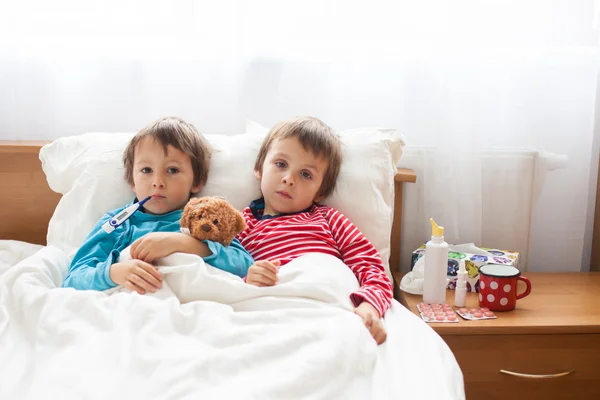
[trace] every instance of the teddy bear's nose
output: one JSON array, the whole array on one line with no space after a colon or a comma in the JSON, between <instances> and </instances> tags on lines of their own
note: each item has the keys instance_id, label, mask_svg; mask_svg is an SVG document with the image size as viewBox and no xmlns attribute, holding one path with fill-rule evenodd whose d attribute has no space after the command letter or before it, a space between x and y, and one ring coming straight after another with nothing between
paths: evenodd
<instances>
[{"instance_id":1,"label":"teddy bear's nose","mask_svg":"<svg viewBox=\"0 0 600 400\"><path fill-rule=\"evenodd\" d=\"M202 226L202 230L205 232L209 232L211 229L211 227L207 224L203 224Z\"/></svg>"}]
</instances>

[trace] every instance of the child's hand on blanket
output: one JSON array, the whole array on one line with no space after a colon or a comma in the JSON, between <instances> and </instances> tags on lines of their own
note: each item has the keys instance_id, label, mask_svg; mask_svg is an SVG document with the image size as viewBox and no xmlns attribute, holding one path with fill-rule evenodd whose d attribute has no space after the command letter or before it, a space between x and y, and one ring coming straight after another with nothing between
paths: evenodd
<instances>
[{"instance_id":1,"label":"child's hand on blanket","mask_svg":"<svg viewBox=\"0 0 600 400\"><path fill-rule=\"evenodd\" d=\"M265 260L261 260L255 262L248 270L246 278L245 277L246 283L257 286L274 286L278 281L277 272L278 274L278 268L281 264L280 260L275 260L269 261Z\"/></svg>"},{"instance_id":2,"label":"child's hand on blanket","mask_svg":"<svg viewBox=\"0 0 600 400\"><path fill-rule=\"evenodd\" d=\"M112 281L118 285L139 293L144 294L148 291L153 293L162 286L162 274L152 265L140 260L134 259L120 262L111 265L109 273Z\"/></svg>"},{"instance_id":3,"label":"child's hand on blanket","mask_svg":"<svg viewBox=\"0 0 600 400\"><path fill-rule=\"evenodd\" d=\"M386 339L387 335L378 311L372 305L365 301L363 301L359 306L355 308L354 312L362 318L365 325L377 343L378 345L384 343Z\"/></svg>"}]
</instances>

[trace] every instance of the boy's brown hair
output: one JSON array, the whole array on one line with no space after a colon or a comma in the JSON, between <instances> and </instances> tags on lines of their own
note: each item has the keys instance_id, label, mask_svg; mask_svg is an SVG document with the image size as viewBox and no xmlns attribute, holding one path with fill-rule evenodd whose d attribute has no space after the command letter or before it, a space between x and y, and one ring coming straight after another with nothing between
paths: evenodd
<instances>
[{"instance_id":1,"label":"boy's brown hair","mask_svg":"<svg viewBox=\"0 0 600 400\"><path fill-rule=\"evenodd\" d=\"M263 142L260 149L255 162L254 170L262 173L263 165L271 145L275 140L279 140L291 137L297 138L305 150L312 152L315 157L321 158L327 161L327 169L322 183L316 196L324 198L333 193L342 162L342 156L341 143L338 137L332 129L318 118L312 117L297 117L292 119L277 123L269 132Z\"/></svg>"},{"instance_id":2,"label":"boy's brown hair","mask_svg":"<svg viewBox=\"0 0 600 400\"><path fill-rule=\"evenodd\" d=\"M123 162L125 169L125 178L130 185L133 185L133 167L136 146L144 139L149 138L155 140L163 146L166 154L169 145L186 154L190 157L194 178L193 185L196 186L205 184L207 180L210 164L211 148L208 143L192 124L186 122L182 119L177 117L164 117L151 123L139 131L132 139L125 150L123 156Z\"/></svg>"}]
</instances>

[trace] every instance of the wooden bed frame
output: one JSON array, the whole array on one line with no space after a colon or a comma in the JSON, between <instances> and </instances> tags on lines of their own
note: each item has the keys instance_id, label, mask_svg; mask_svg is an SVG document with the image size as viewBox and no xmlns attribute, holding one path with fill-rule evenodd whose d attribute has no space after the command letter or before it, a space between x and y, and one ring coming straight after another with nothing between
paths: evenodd
<instances>
[{"instance_id":1,"label":"wooden bed frame","mask_svg":"<svg viewBox=\"0 0 600 400\"><path fill-rule=\"evenodd\" d=\"M50 189L47 183L39 158L39 152L42 146L50 142L42 141L0 141L0 180L3 189L0 198L0 239L16 240L45 245L48 223L61 196ZM399 246L401 238L403 194L403 183L416 183L416 176L411 169L398 169L395 179L395 195L394 214L391 238L391 251L390 264L395 281L398 279L398 269L400 257Z\"/></svg>"}]
</instances>

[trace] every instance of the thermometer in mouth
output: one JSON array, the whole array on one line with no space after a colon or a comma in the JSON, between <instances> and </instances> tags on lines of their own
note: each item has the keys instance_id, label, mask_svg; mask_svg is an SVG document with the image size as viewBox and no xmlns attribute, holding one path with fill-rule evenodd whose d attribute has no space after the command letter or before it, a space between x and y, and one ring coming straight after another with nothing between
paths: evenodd
<instances>
[{"instance_id":1,"label":"thermometer in mouth","mask_svg":"<svg viewBox=\"0 0 600 400\"><path fill-rule=\"evenodd\" d=\"M120 225L129 218L142 206L149 200L153 197L148 195L148 197L126 208L106 222L102 227L105 232L109 234L113 232Z\"/></svg>"}]
</instances>

